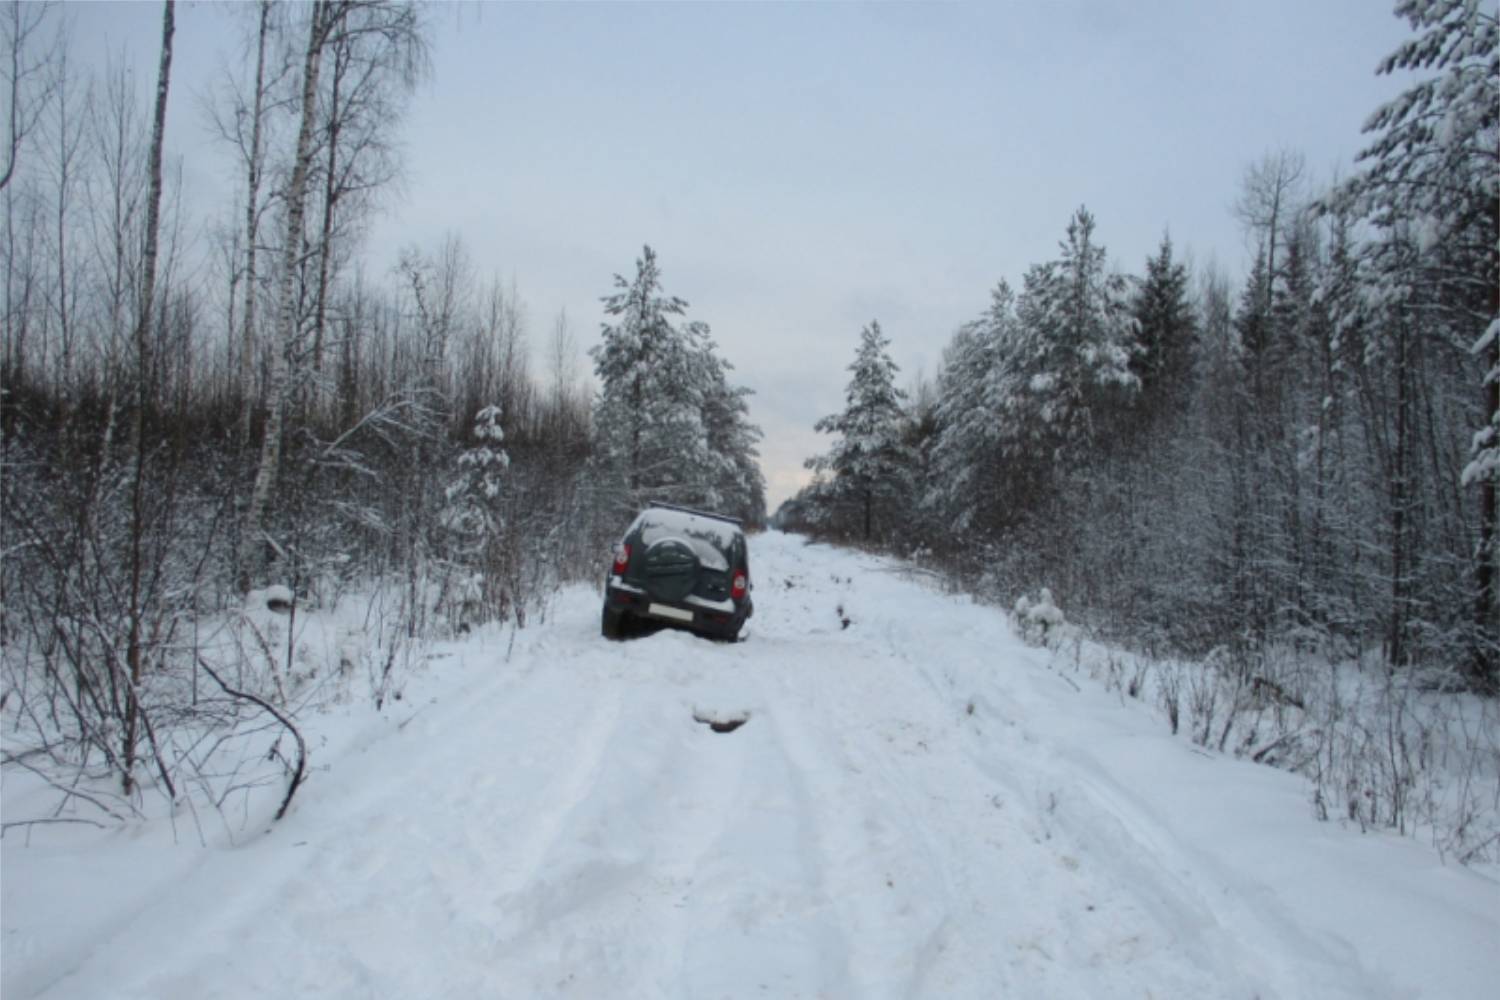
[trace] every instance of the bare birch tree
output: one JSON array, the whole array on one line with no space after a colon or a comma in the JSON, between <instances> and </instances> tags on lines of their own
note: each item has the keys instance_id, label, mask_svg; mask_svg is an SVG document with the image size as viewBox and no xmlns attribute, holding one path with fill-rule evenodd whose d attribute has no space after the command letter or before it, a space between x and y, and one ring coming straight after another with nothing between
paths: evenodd
<instances>
[{"instance_id":1,"label":"bare birch tree","mask_svg":"<svg viewBox=\"0 0 1500 1000\"><path fill-rule=\"evenodd\" d=\"M0 168L0 192L7 187L14 176L22 145L41 120L54 90L54 79L50 73L61 43L54 43L49 49L39 50L36 40L48 18L53 5L49 3L23 3L11 0L0 23L0 44L4 45L5 101L6 116L4 160Z\"/></svg>"},{"instance_id":2,"label":"bare birch tree","mask_svg":"<svg viewBox=\"0 0 1500 1000\"><path fill-rule=\"evenodd\" d=\"M142 716L140 701L144 610L142 606L143 550L146 517L145 466L149 446L146 435L147 410L155 404L151 391L153 362L151 348L162 180L162 155L174 33L174 0L164 0L161 54L149 162L149 181L142 281L135 335L137 371L136 378L135 420L131 440L135 466L131 489L131 549L129 631L127 657L129 675L123 743L123 791L128 796L132 790L137 728Z\"/></svg>"},{"instance_id":3,"label":"bare birch tree","mask_svg":"<svg viewBox=\"0 0 1500 1000\"><path fill-rule=\"evenodd\" d=\"M238 279L243 282L238 382L241 399L237 436L242 449L248 444L256 393L254 389L254 366L256 354L256 310L259 288L258 252L260 244L260 218L264 208L261 197L264 162L264 141L268 108L267 55L273 32L273 5L270 0L260 0L257 18L255 80L248 102L235 100L232 122L220 123L220 133L233 139L242 151L246 176L246 196L244 218L244 267ZM250 135L243 135L246 118Z\"/></svg>"},{"instance_id":4,"label":"bare birch tree","mask_svg":"<svg viewBox=\"0 0 1500 1000\"><path fill-rule=\"evenodd\" d=\"M281 269L276 299L275 343L271 353L267 393L267 416L256 476L241 528L238 575L241 587L247 589L264 566L263 523L281 463L281 440L287 420L287 412L300 376L303 318L299 312L299 285L307 281L304 270L317 254L319 275L326 273L328 248L326 238L321 245L307 240L306 225L310 184L317 170L320 152L329 153L330 136L319 131L327 122L320 117L319 99L324 59L352 39L373 39L372 44L421 48L411 5L378 0L319 0L312 7L303 59L297 138L291 173L282 197L285 208L284 242L281 248ZM407 64L398 59L373 62L380 72L400 69ZM314 320L316 344L323 306L320 295ZM332 227L332 215L325 210L325 225Z\"/></svg>"},{"instance_id":5,"label":"bare birch tree","mask_svg":"<svg viewBox=\"0 0 1500 1000\"><path fill-rule=\"evenodd\" d=\"M70 220L74 190L79 184L79 162L82 157L85 119L73 99L73 80L69 71L66 47L59 50L54 107L48 139L53 153L54 186L53 247L56 264L52 307L56 316L58 336L56 374L65 410L69 406L76 360L75 313L80 292L72 277ZM84 98L85 106L89 96L86 91Z\"/></svg>"},{"instance_id":6,"label":"bare birch tree","mask_svg":"<svg viewBox=\"0 0 1500 1000\"><path fill-rule=\"evenodd\" d=\"M320 0L313 5L303 63L299 127L291 177L285 192L286 220L279 290L276 303L276 342L271 354L268 388L268 412L255 480L241 530L238 564L241 589L248 590L252 579L260 573L264 560L262 552L262 520L277 476L281 455L281 440L289 387L289 366L297 338L298 324L296 280L301 259L307 182L315 152L313 143L319 75L324 48L336 17L343 4Z\"/></svg>"},{"instance_id":7,"label":"bare birch tree","mask_svg":"<svg viewBox=\"0 0 1500 1000\"><path fill-rule=\"evenodd\" d=\"M1277 253L1289 219L1304 207L1300 202L1306 161L1301 153L1283 149L1266 155L1246 169L1242 182L1241 194L1235 205L1235 213L1266 255L1265 285L1262 294L1269 305L1280 262Z\"/></svg>"},{"instance_id":8,"label":"bare birch tree","mask_svg":"<svg viewBox=\"0 0 1500 1000\"><path fill-rule=\"evenodd\" d=\"M328 80L323 95L321 217L316 241L318 268L314 294L311 357L315 374L323 369L330 289L339 261L338 246L364 219L375 194L393 182L400 170L392 135L401 120L401 104L426 69L427 52L416 7L410 4L366 3L353 8L330 42Z\"/></svg>"}]
</instances>

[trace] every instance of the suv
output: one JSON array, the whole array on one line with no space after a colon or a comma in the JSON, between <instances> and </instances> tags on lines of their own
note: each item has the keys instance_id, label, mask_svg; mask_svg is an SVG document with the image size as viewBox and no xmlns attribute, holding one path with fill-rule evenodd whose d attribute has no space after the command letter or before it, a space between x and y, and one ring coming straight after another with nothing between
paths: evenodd
<instances>
[{"instance_id":1,"label":"suv","mask_svg":"<svg viewBox=\"0 0 1500 1000\"><path fill-rule=\"evenodd\" d=\"M602 634L608 639L621 639L627 622L636 617L673 623L707 635L733 641L753 612L746 540L739 521L729 517L663 504L652 504L635 519L614 551L613 565L607 578L602 617Z\"/></svg>"}]
</instances>

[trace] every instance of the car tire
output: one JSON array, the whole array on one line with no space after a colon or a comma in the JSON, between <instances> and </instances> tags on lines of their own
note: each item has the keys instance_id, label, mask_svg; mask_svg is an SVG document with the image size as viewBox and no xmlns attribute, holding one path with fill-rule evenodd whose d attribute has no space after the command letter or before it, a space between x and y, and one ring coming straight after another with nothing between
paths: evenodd
<instances>
[{"instance_id":1,"label":"car tire","mask_svg":"<svg viewBox=\"0 0 1500 1000\"><path fill-rule=\"evenodd\" d=\"M602 613L601 628L601 634L605 639L616 641L623 639L624 635L626 613L622 610L613 610L605 606Z\"/></svg>"}]
</instances>

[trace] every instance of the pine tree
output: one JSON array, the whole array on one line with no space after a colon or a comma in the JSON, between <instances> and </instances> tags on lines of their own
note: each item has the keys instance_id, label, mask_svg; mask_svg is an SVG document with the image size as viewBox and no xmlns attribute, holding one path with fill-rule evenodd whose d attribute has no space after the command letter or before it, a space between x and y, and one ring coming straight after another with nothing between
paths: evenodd
<instances>
[{"instance_id":1,"label":"pine tree","mask_svg":"<svg viewBox=\"0 0 1500 1000\"><path fill-rule=\"evenodd\" d=\"M1140 406L1150 421L1160 416L1180 412L1185 405L1191 377L1196 324L1187 295L1187 267L1173 259L1171 237L1164 236L1157 254L1147 260L1145 277L1136 293L1132 311L1138 327L1137 348L1130 360L1130 367L1140 386Z\"/></svg>"},{"instance_id":2,"label":"pine tree","mask_svg":"<svg viewBox=\"0 0 1500 1000\"><path fill-rule=\"evenodd\" d=\"M596 419L596 436L602 458L622 477L632 508L654 499L705 504L705 471L712 467L703 420L704 385L701 357L706 348L707 327L700 323L674 322L686 313L687 302L662 292L660 271L654 251L646 245L632 281L616 275L617 292L604 298L605 313L615 320L602 326L602 342L590 350L601 387Z\"/></svg>"},{"instance_id":3,"label":"pine tree","mask_svg":"<svg viewBox=\"0 0 1500 1000\"><path fill-rule=\"evenodd\" d=\"M1233 319L1238 364L1231 369L1230 394L1217 405L1227 404L1231 414L1232 437L1223 443L1233 470L1230 479L1232 486L1227 512L1232 526L1228 581L1234 604L1243 610L1244 626L1259 639L1266 636L1276 605L1266 567L1279 564L1286 550L1273 533L1284 524L1273 512L1283 492L1272 443L1287 431L1281 377L1287 360L1280 346L1267 292L1270 285L1266 253L1259 252L1244 285Z\"/></svg>"},{"instance_id":4,"label":"pine tree","mask_svg":"<svg viewBox=\"0 0 1500 1000\"><path fill-rule=\"evenodd\" d=\"M663 294L655 252L647 245L637 263L637 273L632 282L616 275L617 293L604 298L605 312L616 321L604 324L602 342L591 350L601 388L595 421L596 453L601 465L619 480L633 509L652 501L667 501L733 513L755 524L764 519L764 481L756 461L761 430L748 420L747 390L728 383L729 363L719 356L707 323L677 320L688 310L686 301Z\"/></svg>"},{"instance_id":5,"label":"pine tree","mask_svg":"<svg viewBox=\"0 0 1500 1000\"><path fill-rule=\"evenodd\" d=\"M1351 508L1354 498L1351 452L1347 423L1351 395L1349 344L1360 338L1361 305L1348 217L1340 216L1333 219L1326 261L1313 279L1309 306L1308 337L1314 371L1310 403L1314 406L1308 471L1312 477L1310 544L1313 618L1321 626L1345 627L1356 618L1353 573L1339 553L1352 551L1359 527L1358 516Z\"/></svg>"},{"instance_id":6,"label":"pine tree","mask_svg":"<svg viewBox=\"0 0 1500 1000\"><path fill-rule=\"evenodd\" d=\"M1241 389L1245 409L1266 416L1275 426L1280 427L1278 408L1271 397L1277 393L1279 386L1276 377L1285 360L1279 348L1269 300L1265 294L1268 280L1266 255L1262 252L1257 254L1241 295L1240 305L1233 316L1244 379Z\"/></svg>"},{"instance_id":7,"label":"pine tree","mask_svg":"<svg viewBox=\"0 0 1500 1000\"><path fill-rule=\"evenodd\" d=\"M1500 26L1492 7L1467 0L1401 0L1394 11L1409 22L1415 34L1379 65L1378 72L1435 71L1374 112L1364 128L1376 138L1359 156L1366 169L1342 188L1333 204L1369 221L1386 236L1369 245L1372 268L1387 287L1421 289L1434 300L1422 303L1421 323L1442 325L1446 337L1467 347L1478 358L1474 433L1462 482L1478 491L1478 539L1473 552L1472 643L1471 674L1482 687L1500 683L1500 614L1497 597L1500 467L1500 143Z\"/></svg>"},{"instance_id":8,"label":"pine tree","mask_svg":"<svg viewBox=\"0 0 1500 1000\"><path fill-rule=\"evenodd\" d=\"M760 428L750 422L748 400L751 390L730 385L727 375L730 364L710 352L703 357L707 372L707 388L704 394L703 417L709 453L713 461L712 488L714 496L713 508L750 524L761 524L765 518L765 481L758 464L758 443L763 437Z\"/></svg>"},{"instance_id":9,"label":"pine tree","mask_svg":"<svg viewBox=\"0 0 1500 1000\"><path fill-rule=\"evenodd\" d=\"M456 460L456 474L445 491L445 503L438 517L450 536L454 561L465 571L457 587L461 618L473 615L500 617L506 608L505 589L511 575L504 544L506 524L502 512L504 478L511 461L503 445L505 435L501 426L501 406L488 404L477 412L472 430L473 444L459 453Z\"/></svg>"},{"instance_id":10,"label":"pine tree","mask_svg":"<svg viewBox=\"0 0 1500 1000\"><path fill-rule=\"evenodd\" d=\"M1014 294L1004 279L992 290L990 308L978 319L959 328L945 352L944 363L938 379L938 397L935 413L937 428L931 456L931 481L925 503L952 518L950 523L962 529L970 527L996 509L1003 486L1001 425L995 416L1001 408L1005 382L1005 350L1018 334Z\"/></svg>"},{"instance_id":11,"label":"pine tree","mask_svg":"<svg viewBox=\"0 0 1500 1000\"><path fill-rule=\"evenodd\" d=\"M476 415L472 433L476 443L459 453L457 460L457 475L446 491L447 507L443 514L444 525L459 536L462 549L471 550L482 546L500 527L497 501L501 494L504 473L511 461L503 446L504 433L501 427L501 406L489 405L480 409Z\"/></svg>"},{"instance_id":12,"label":"pine tree","mask_svg":"<svg viewBox=\"0 0 1500 1000\"><path fill-rule=\"evenodd\" d=\"M903 403L906 393L895 385L896 365L887 352L890 342L883 334L878 323L873 321L863 329L846 390L846 408L840 413L821 418L815 425L817 431L839 435L828 454L809 460L807 466L830 477L831 494L839 501L852 501L860 519L861 537L868 541L875 536L877 514L908 493L908 475L914 459L902 438L905 419Z\"/></svg>"},{"instance_id":13,"label":"pine tree","mask_svg":"<svg viewBox=\"0 0 1500 1000\"><path fill-rule=\"evenodd\" d=\"M1007 352L1006 379L1000 391L1010 452L1016 456L1039 457L1056 464L1076 461L1094 445L1108 426L1107 415L1130 400L1140 384L1129 363L1135 351L1135 321L1130 312L1125 278L1106 272L1106 249L1093 241L1094 219L1085 207L1079 209L1069 224L1060 259L1028 270L1018 308L1020 323L1013 350Z\"/></svg>"}]
</instances>

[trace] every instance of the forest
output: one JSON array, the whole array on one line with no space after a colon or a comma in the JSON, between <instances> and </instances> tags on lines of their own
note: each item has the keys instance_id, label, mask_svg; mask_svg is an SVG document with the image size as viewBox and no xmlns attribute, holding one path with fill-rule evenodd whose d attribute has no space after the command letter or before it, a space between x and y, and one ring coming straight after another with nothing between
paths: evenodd
<instances>
[{"instance_id":1,"label":"forest","mask_svg":"<svg viewBox=\"0 0 1500 1000\"><path fill-rule=\"evenodd\" d=\"M1296 151L1267 153L1246 169L1234 211L1257 249L1252 269L1237 288L1213 265L1190 272L1169 237L1132 274L1118 270L1106 252L1107 217L1081 206L1067 223L1055 257L1028 267L1017 288L1002 277L974 319L952 334L936 377L903 388L878 321L861 332L843 409L817 425L834 437L829 451L808 461L816 479L779 514L784 526L915 555L973 590L1005 603L1042 584L1103 634L1152 653L1256 657L1275 645L1422 674L1434 685L1494 692L1500 679L1496 485L1500 470L1500 136L1496 17L1475 3L1408 2L1397 5L1414 33L1378 67L1384 73L1418 69L1422 81L1370 115L1356 173L1320 187Z\"/></svg>"},{"instance_id":2,"label":"forest","mask_svg":"<svg viewBox=\"0 0 1500 1000\"><path fill-rule=\"evenodd\" d=\"M242 4L243 63L203 109L180 100L171 81L175 5L166 0L152 101L141 103L124 68L77 66L58 7L12 1L4 5L3 355L0 359L0 604L7 766L25 767L73 797L81 772L118 790L100 810L125 816L146 782L172 800L181 781L235 781L210 768L206 748L255 721L290 771L301 677L287 639L235 624L233 674L199 636L256 594L298 613L364 594L370 640L336 667L365 679L377 705L423 641L498 623L524 629L562 584L599 579L615 534L641 504L663 499L900 555L967 593L1007 606L1042 586L1092 635L1148 655L1234 663L1248 685L1274 651L1369 665L1433 688L1493 695L1500 683L1496 486L1500 484L1500 60L1494 14L1463 0L1404 0L1412 36L1379 67L1421 80L1371 116L1355 173L1321 185L1295 150L1273 151L1247 167L1235 211L1259 250L1238 287L1215 266L1189 268L1165 229L1158 251L1131 273L1107 256L1108 212L1081 207L1066 221L1055 256L996 286L948 343L936 377L903 386L878 320L861 331L844 409L819 422L830 450L809 460L812 483L769 518L751 394L647 244L629 269L600 277L601 332L583 343L559 315L536 371L521 290L480 274L460 240L405 249L389 274L364 270L360 244L400 168L397 135L413 91L431 73L426 6L382 0ZM188 219L162 139L168 118L204 114L236 169L237 202L218 219ZM578 368L581 348L592 361L592 387Z\"/></svg>"}]
</instances>

